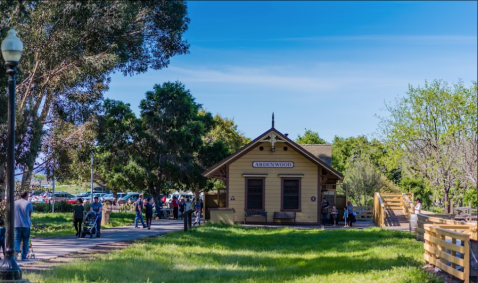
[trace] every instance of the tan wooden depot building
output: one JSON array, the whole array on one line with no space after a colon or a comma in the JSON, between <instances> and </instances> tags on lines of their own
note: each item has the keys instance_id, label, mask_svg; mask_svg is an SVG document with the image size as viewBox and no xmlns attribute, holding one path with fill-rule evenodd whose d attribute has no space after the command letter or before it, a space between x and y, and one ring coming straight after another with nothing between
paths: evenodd
<instances>
[{"instance_id":1,"label":"tan wooden depot building","mask_svg":"<svg viewBox=\"0 0 478 283\"><path fill-rule=\"evenodd\" d=\"M273 127L224 160L218 163L202 174L205 176L224 180L226 185L223 206L234 209L234 222L244 223L246 211L267 211L267 222L273 223L274 212L295 212L296 223L309 224L318 224L321 220L321 203L322 197L326 197L330 205L336 204L336 183L343 180L343 176L331 167L332 154L330 145L299 145Z\"/></svg>"}]
</instances>

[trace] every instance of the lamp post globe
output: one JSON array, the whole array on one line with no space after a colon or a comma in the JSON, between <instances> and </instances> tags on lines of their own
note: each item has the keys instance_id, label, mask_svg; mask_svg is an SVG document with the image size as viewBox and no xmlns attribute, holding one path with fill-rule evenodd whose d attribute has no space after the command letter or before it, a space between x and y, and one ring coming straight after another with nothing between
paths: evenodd
<instances>
[{"instance_id":1,"label":"lamp post globe","mask_svg":"<svg viewBox=\"0 0 478 283\"><path fill-rule=\"evenodd\" d=\"M1 47L2 55L7 65L8 83L9 94L8 101L8 122L7 145L7 204L6 247L7 245L5 256L0 268L0 281L22 282L22 272L17 263L15 258L14 243L14 180L15 140L15 68L18 64L22 54L23 48L23 44L20 39L16 36L16 30L10 29L7 36L2 42Z\"/></svg>"},{"instance_id":2,"label":"lamp post globe","mask_svg":"<svg viewBox=\"0 0 478 283\"><path fill-rule=\"evenodd\" d=\"M8 35L2 42L1 47L2 55L5 61L8 62L15 62L17 63L17 65L20 60L23 50L23 44L21 40L17 37L16 32L13 28L9 30Z\"/></svg>"}]
</instances>

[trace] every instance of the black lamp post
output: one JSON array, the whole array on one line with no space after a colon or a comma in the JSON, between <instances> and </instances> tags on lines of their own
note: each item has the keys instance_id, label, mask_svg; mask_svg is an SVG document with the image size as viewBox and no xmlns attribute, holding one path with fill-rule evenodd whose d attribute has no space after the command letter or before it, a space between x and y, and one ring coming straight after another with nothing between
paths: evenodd
<instances>
[{"instance_id":1,"label":"black lamp post","mask_svg":"<svg viewBox=\"0 0 478 283\"><path fill-rule=\"evenodd\" d=\"M15 259L14 250L14 188L15 182L14 178L15 142L15 85L15 68L18 64L22 54L23 46L21 40L17 37L14 29L10 29L7 36L3 41L1 45L2 56L6 62L7 68L9 93L8 104L8 126L7 149L7 184L8 192L7 207L6 246L7 246L5 258L0 268L0 281L5 280L18 280L22 278L22 272Z\"/></svg>"}]
</instances>

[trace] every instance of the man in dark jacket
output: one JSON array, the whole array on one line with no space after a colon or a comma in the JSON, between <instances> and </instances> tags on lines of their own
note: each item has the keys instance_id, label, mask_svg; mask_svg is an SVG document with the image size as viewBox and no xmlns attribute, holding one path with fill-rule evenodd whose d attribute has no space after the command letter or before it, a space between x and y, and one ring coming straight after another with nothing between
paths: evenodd
<instances>
[{"instance_id":1,"label":"man in dark jacket","mask_svg":"<svg viewBox=\"0 0 478 283\"><path fill-rule=\"evenodd\" d=\"M150 230L152 221L153 214L153 210L152 199L148 198L146 201L145 208L146 220L146 224L148 228L148 230Z\"/></svg>"},{"instance_id":2,"label":"man in dark jacket","mask_svg":"<svg viewBox=\"0 0 478 283\"><path fill-rule=\"evenodd\" d=\"M141 220L141 224L143 225L143 229L147 227L144 223L142 212L143 206L143 194L140 194L138 199L135 203L134 206L136 215L135 220L135 227L136 229L139 228L138 225L138 220Z\"/></svg>"},{"instance_id":3,"label":"man in dark jacket","mask_svg":"<svg viewBox=\"0 0 478 283\"><path fill-rule=\"evenodd\" d=\"M323 198L322 203L321 213L322 215L322 225L326 226L325 225L326 223L329 224L328 216L328 212L329 204L325 198Z\"/></svg>"}]
</instances>

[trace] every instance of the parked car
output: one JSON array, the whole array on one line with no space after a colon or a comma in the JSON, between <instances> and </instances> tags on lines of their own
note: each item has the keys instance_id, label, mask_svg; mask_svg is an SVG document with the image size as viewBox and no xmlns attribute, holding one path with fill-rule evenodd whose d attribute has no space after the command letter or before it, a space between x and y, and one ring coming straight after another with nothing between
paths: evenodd
<instances>
[{"instance_id":1,"label":"parked car","mask_svg":"<svg viewBox=\"0 0 478 283\"><path fill-rule=\"evenodd\" d=\"M110 201L112 202L114 198L114 196L111 192L111 194L107 194L105 195L101 198L101 202ZM128 194L126 193L118 192L117 195L117 200L122 198L126 196Z\"/></svg>"},{"instance_id":2,"label":"parked car","mask_svg":"<svg viewBox=\"0 0 478 283\"><path fill-rule=\"evenodd\" d=\"M76 204L78 197L74 196L67 201L67 202L71 204Z\"/></svg>"},{"instance_id":3,"label":"parked car","mask_svg":"<svg viewBox=\"0 0 478 283\"><path fill-rule=\"evenodd\" d=\"M91 193L90 191L87 191L76 195L76 197L80 197L85 198L83 197L88 197L92 194Z\"/></svg>"},{"instance_id":4,"label":"parked car","mask_svg":"<svg viewBox=\"0 0 478 283\"><path fill-rule=\"evenodd\" d=\"M139 193L128 193L127 195L117 200L118 204L127 204L130 199L132 203L133 202L136 201L139 197Z\"/></svg>"},{"instance_id":5,"label":"parked car","mask_svg":"<svg viewBox=\"0 0 478 283\"><path fill-rule=\"evenodd\" d=\"M55 201L68 201L75 197L74 195L64 192L55 192L54 194L52 193L48 194L46 198L46 202L49 203L51 203L54 195Z\"/></svg>"},{"instance_id":6,"label":"parked car","mask_svg":"<svg viewBox=\"0 0 478 283\"><path fill-rule=\"evenodd\" d=\"M105 195L107 194L104 193L93 193L93 198L96 197L98 197L101 201L101 198ZM83 201L88 203L91 202L91 197L89 194L88 196L83 198Z\"/></svg>"}]
</instances>

